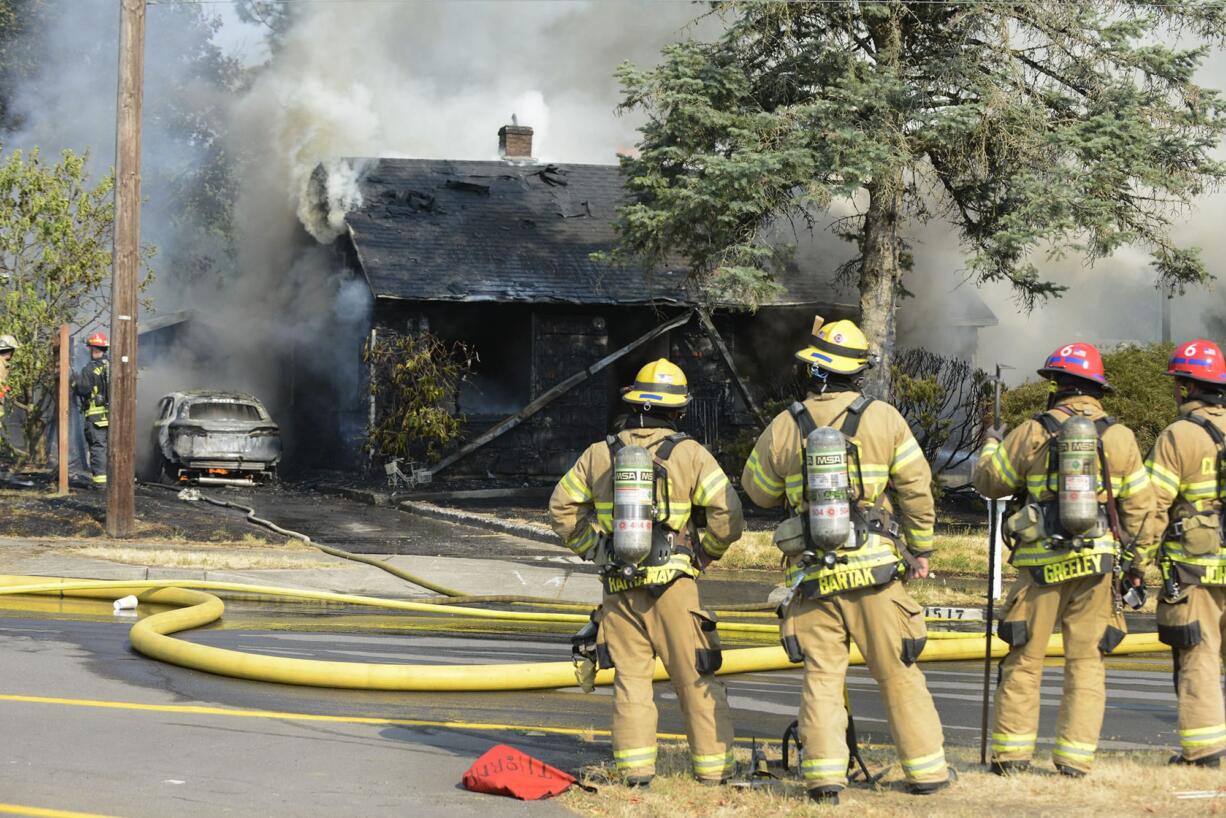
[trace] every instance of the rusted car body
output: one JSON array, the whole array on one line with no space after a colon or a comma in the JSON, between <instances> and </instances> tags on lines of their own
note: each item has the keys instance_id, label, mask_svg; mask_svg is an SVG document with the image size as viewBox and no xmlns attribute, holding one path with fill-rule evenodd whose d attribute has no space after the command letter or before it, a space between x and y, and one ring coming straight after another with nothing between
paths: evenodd
<instances>
[{"instance_id":1,"label":"rusted car body","mask_svg":"<svg viewBox=\"0 0 1226 818\"><path fill-rule=\"evenodd\" d=\"M251 395L216 391L173 392L160 400L153 429L153 476L166 482L211 485L251 485L275 479L282 452L280 429L261 402Z\"/></svg>"}]
</instances>

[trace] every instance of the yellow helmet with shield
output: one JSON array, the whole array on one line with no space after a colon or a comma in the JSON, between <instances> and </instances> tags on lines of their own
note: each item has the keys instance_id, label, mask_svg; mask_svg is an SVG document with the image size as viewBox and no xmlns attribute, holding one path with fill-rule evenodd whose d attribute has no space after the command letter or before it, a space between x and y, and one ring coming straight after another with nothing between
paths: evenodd
<instances>
[{"instance_id":1,"label":"yellow helmet with shield","mask_svg":"<svg viewBox=\"0 0 1226 818\"><path fill-rule=\"evenodd\" d=\"M687 379L681 368L665 359L661 358L642 367L636 375L634 383L623 396L623 400L632 404L650 407L657 406L668 408L678 408L686 406L690 401Z\"/></svg>"},{"instance_id":2,"label":"yellow helmet with shield","mask_svg":"<svg viewBox=\"0 0 1226 818\"><path fill-rule=\"evenodd\" d=\"M867 338L858 326L851 320L839 320L827 324L821 316L816 316L808 345L796 353L796 358L808 364L836 374L851 375L862 372L871 365Z\"/></svg>"}]
</instances>

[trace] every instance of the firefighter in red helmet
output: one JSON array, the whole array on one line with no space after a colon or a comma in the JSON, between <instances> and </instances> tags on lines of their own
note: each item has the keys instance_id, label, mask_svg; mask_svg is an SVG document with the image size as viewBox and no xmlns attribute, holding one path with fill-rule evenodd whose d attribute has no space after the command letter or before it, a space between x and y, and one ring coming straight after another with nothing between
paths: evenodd
<instances>
[{"instance_id":1,"label":"firefighter in red helmet","mask_svg":"<svg viewBox=\"0 0 1226 818\"><path fill-rule=\"evenodd\" d=\"M1177 345L1166 372L1173 379L1180 417L1160 434L1146 463L1156 500L1154 531L1162 533L1155 551L1164 586L1157 611L1159 639L1172 647L1178 699L1178 729L1181 749L1171 762L1219 768L1226 751L1226 713L1221 682L1223 645L1226 640L1226 551L1222 529L1223 498L1226 493L1226 367L1220 347L1212 341L1199 339Z\"/></svg>"},{"instance_id":2,"label":"firefighter in red helmet","mask_svg":"<svg viewBox=\"0 0 1226 818\"><path fill-rule=\"evenodd\" d=\"M107 481L107 454L109 419L109 362L107 358L109 341L105 333L99 331L91 334L85 342L90 352L90 359L79 372L74 385L74 392L82 408L89 467L94 488L105 488Z\"/></svg>"},{"instance_id":3,"label":"firefighter in red helmet","mask_svg":"<svg viewBox=\"0 0 1226 818\"><path fill-rule=\"evenodd\" d=\"M1105 670L1103 658L1124 638L1121 594L1114 575L1127 565L1129 585L1140 585L1140 564L1125 552L1133 545L1145 550L1154 498L1133 432L1106 415L1100 399L1110 390L1098 350L1090 344L1072 342L1054 351L1037 372L1051 383L1047 409L1005 436L1003 426L989 430L972 479L978 491L987 497L1016 497L1015 511L1006 520L1006 535L1018 576L1003 609L998 635L1011 647L1001 666L992 737L992 771L1002 775L1028 770L1038 737L1040 686L1048 640L1058 622L1063 633L1065 662L1064 691L1057 721L1053 761L1059 773L1078 778L1091 771L1105 709Z\"/></svg>"}]
</instances>

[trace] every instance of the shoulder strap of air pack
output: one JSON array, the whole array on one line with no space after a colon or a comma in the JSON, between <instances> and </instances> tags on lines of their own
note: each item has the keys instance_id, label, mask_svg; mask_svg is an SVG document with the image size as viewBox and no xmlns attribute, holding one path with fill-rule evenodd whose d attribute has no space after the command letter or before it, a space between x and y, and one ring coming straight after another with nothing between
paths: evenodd
<instances>
[{"instance_id":1,"label":"shoulder strap of air pack","mask_svg":"<svg viewBox=\"0 0 1226 818\"><path fill-rule=\"evenodd\" d=\"M683 432L679 432L665 438L656 449L655 456L658 461L665 461L669 458L676 446L688 439L691 439L689 435Z\"/></svg>"},{"instance_id":2,"label":"shoulder strap of air pack","mask_svg":"<svg viewBox=\"0 0 1226 818\"><path fill-rule=\"evenodd\" d=\"M1211 438L1217 451L1216 460L1216 495L1219 500L1223 498L1226 487L1226 437L1220 429L1208 419L1200 415L1190 414L1181 418L1202 428Z\"/></svg>"},{"instance_id":3,"label":"shoulder strap of air pack","mask_svg":"<svg viewBox=\"0 0 1226 818\"><path fill-rule=\"evenodd\" d=\"M866 395L858 395L845 410L845 417L840 430L847 438L855 438L865 410L875 399Z\"/></svg>"},{"instance_id":4,"label":"shoulder strap of air pack","mask_svg":"<svg viewBox=\"0 0 1226 818\"><path fill-rule=\"evenodd\" d=\"M809 435L818 427L803 402L795 401L788 408L788 412L793 418L799 428L802 448Z\"/></svg>"},{"instance_id":5,"label":"shoulder strap of air pack","mask_svg":"<svg viewBox=\"0 0 1226 818\"><path fill-rule=\"evenodd\" d=\"M617 454L626 444L616 435L608 435L606 438L606 443L610 451L611 459L616 459Z\"/></svg>"}]
</instances>

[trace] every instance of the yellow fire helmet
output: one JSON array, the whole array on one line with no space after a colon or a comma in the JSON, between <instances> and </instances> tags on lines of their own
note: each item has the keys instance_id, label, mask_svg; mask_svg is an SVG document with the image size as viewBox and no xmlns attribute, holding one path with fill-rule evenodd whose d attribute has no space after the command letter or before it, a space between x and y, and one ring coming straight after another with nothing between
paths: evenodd
<instances>
[{"instance_id":1,"label":"yellow fire helmet","mask_svg":"<svg viewBox=\"0 0 1226 818\"><path fill-rule=\"evenodd\" d=\"M852 320L839 320L825 325L822 316L816 316L814 322L809 345L796 353L796 358L808 364L816 366L833 373L851 375L861 372L870 366L868 343L865 335Z\"/></svg>"},{"instance_id":2,"label":"yellow fire helmet","mask_svg":"<svg viewBox=\"0 0 1226 818\"><path fill-rule=\"evenodd\" d=\"M0 352L13 351L18 348L18 344L14 336L6 334L4 335L0 335Z\"/></svg>"},{"instance_id":3,"label":"yellow fire helmet","mask_svg":"<svg viewBox=\"0 0 1226 818\"><path fill-rule=\"evenodd\" d=\"M635 382L623 396L623 400L631 404L672 408L685 407L690 401L686 377L681 368L665 359L661 358L646 365L640 369L635 378Z\"/></svg>"}]
</instances>

